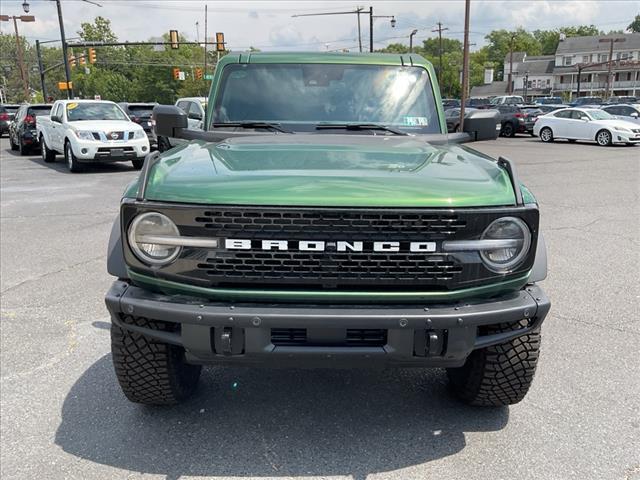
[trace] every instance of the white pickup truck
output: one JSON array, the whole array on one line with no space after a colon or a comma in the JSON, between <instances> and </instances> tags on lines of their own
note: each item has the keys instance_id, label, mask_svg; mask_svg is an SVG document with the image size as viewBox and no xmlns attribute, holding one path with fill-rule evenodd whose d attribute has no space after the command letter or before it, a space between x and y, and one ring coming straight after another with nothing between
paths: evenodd
<instances>
[{"instance_id":1,"label":"white pickup truck","mask_svg":"<svg viewBox=\"0 0 640 480\"><path fill-rule=\"evenodd\" d=\"M142 127L131 121L124 111L116 104L109 101L87 100L59 100L53 104L50 115L38 118L37 132L44 162L54 162L58 153L63 154L71 172L80 172L86 163L131 161L135 169L141 168L150 149L148 138Z\"/></svg>"}]
</instances>

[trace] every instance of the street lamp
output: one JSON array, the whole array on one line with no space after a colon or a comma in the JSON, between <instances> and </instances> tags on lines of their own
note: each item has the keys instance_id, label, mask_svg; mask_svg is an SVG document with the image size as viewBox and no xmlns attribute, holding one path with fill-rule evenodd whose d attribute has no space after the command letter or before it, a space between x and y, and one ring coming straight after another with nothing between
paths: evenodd
<instances>
[{"instance_id":1,"label":"street lamp","mask_svg":"<svg viewBox=\"0 0 640 480\"><path fill-rule=\"evenodd\" d=\"M418 30L416 29L415 29L410 33L409 40L409 53L413 53L413 37L417 34Z\"/></svg>"}]
</instances>

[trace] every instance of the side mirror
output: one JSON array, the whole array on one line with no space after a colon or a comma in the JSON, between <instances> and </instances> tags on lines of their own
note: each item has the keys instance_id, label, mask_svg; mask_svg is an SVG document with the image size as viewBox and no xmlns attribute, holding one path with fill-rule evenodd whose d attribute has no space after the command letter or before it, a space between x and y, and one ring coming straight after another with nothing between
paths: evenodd
<instances>
[{"instance_id":1,"label":"side mirror","mask_svg":"<svg viewBox=\"0 0 640 480\"><path fill-rule=\"evenodd\" d=\"M54 116L51 116L51 121L57 123L62 123L62 121L60 117L56 115L52 115Z\"/></svg>"},{"instance_id":2,"label":"side mirror","mask_svg":"<svg viewBox=\"0 0 640 480\"><path fill-rule=\"evenodd\" d=\"M635 118L637 119L639 116L640 115L636 112L634 112L630 114L630 117Z\"/></svg>"},{"instance_id":3,"label":"side mirror","mask_svg":"<svg viewBox=\"0 0 640 480\"><path fill-rule=\"evenodd\" d=\"M499 119L499 111L491 109L487 109L485 110L474 110L465 115L463 130L466 134L467 132L471 138L471 141L490 140L495 140L498 136L500 131L501 123Z\"/></svg>"},{"instance_id":4,"label":"side mirror","mask_svg":"<svg viewBox=\"0 0 640 480\"><path fill-rule=\"evenodd\" d=\"M203 118L202 114L198 112L191 112L188 114L188 118L191 119L199 121L201 121Z\"/></svg>"},{"instance_id":5,"label":"side mirror","mask_svg":"<svg viewBox=\"0 0 640 480\"><path fill-rule=\"evenodd\" d=\"M160 136L176 138L180 136L181 130L188 128L187 116L183 110L173 105L156 105L153 110L152 117L155 121L155 134Z\"/></svg>"},{"instance_id":6,"label":"side mirror","mask_svg":"<svg viewBox=\"0 0 640 480\"><path fill-rule=\"evenodd\" d=\"M582 119L581 120L585 122L589 122L591 120L588 117L584 116L580 118Z\"/></svg>"}]
</instances>

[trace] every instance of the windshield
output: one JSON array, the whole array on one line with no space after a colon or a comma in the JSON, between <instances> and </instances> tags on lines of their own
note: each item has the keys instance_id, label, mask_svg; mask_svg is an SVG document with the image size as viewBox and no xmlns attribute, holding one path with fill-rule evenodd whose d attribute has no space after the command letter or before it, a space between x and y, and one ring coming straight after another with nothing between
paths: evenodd
<instances>
[{"instance_id":1,"label":"windshield","mask_svg":"<svg viewBox=\"0 0 640 480\"><path fill-rule=\"evenodd\" d=\"M81 103L68 103L66 107L68 121L103 120L129 120L118 106L111 103L83 102Z\"/></svg>"},{"instance_id":2,"label":"windshield","mask_svg":"<svg viewBox=\"0 0 640 480\"><path fill-rule=\"evenodd\" d=\"M374 123L393 127L414 133L440 133L439 119L428 73L424 68L414 67L370 65L306 64L235 64L226 66L222 74L221 86L215 100L212 123L241 122L266 122L286 125L288 130L311 131L319 123Z\"/></svg>"},{"instance_id":3,"label":"windshield","mask_svg":"<svg viewBox=\"0 0 640 480\"><path fill-rule=\"evenodd\" d=\"M30 115L38 117L39 116L44 116L49 114L51 110L51 106L40 106L38 107L30 107L28 110L27 114Z\"/></svg>"},{"instance_id":4,"label":"windshield","mask_svg":"<svg viewBox=\"0 0 640 480\"><path fill-rule=\"evenodd\" d=\"M611 119L614 117L613 116L605 111L601 110L588 110L587 112L592 119L597 120L602 120Z\"/></svg>"},{"instance_id":5,"label":"windshield","mask_svg":"<svg viewBox=\"0 0 640 480\"><path fill-rule=\"evenodd\" d=\"M149 118L152 116L154 105L129 105L128 110L131 116L138 117Z\"/></svg>"}]
</instances>

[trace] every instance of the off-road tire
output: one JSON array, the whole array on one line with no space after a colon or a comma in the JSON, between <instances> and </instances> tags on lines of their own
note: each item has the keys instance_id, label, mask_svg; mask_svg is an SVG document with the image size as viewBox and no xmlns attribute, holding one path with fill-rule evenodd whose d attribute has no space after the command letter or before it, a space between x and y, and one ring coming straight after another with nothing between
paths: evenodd
<instances>
[{"instance_id":1,"label":"off-road tire","mask_svg":"<svg viewBox=\"0 0 640 480\"><path fill-rule=\"evenodd\" d=\"M43 136L41 136L40 139L41 154L43 161L47 163L51 163L55 162L56 158L56 152L48 149L48 148L45 141Z\"/></svg>"},{"instance_id":2,"label":"off-road tire","mask_svg":"<svg viewBox=\"0 0 640 480\"><path fill-rule=\"evenodd\" d=\"M506 123L502 128L502 134L504 137L508 137L510 138L515 137L515 129L511 123Z\"/></svg>"},{"instance_id":3,"label":"off-road tire","mask_svg":"<svg viewBox=\"0 0 640 480\"><path fill-rule=\"evenodd\" d=\"M596 133L595 140L600 146L608 146L612 144L612 142L613 138L611 133L607 130L606 129L602 129Z\"/></svg>"},{"instance_id":4,"label":"off-road tire","mask_svg":"<svg viewBox=\"0 0 640 480\"><path fill-rule=\"evenodd\" d=\"M66 140L64 148L64 154L67 165L70 172L74 173L78 173L83 171L83 165L78 161L73 152L70 142Z\"/></svg>"},{"instance_id":5,"label":"off-road tire","mask_svg":"<svg viewBox=\"0 0 640 480\"><path fill-rule=\"evenodd\" d=\"M142 159L136 159L132 160L132 165L135 170L139 170L143 167L144 163L144 158Z\"/></svg>"},{"instance_id":6,"label":"off-road tire","mask_svg":"<svg viewBox=\"0 0 640 480\"><path fill-rule=\"evenodd\" d=\"M508 342L476 350L472 352L462 367L447 369L450 385L454 393L465 403L477 406L504 406L518 403L524 398L530 387L533 380L539 355L540 343L540 328L527 334L516 338ZM492 334L510 331L522 327L524 322L512 324L500 324L487 329L484 333Z\"/></svg>"},{"instance_id":7,"label":"off-road tire","mask_svg":"<svg viewBox=\"0 0 640 480\"><path fill-rule=\"evenodd\" d=\"M544 127L540 130L539 134L540 140L546 143L549 143L554 141L553 131L548 127Z\"/></svg>"},{"instance_id":8,"label":"off-road tire","mask_svg":"<svg viewBox=\"0 0 640 480\"><path fill-rule=\"evenodd\" d=\"M111 342L113 362L117 379L126 397L133 402L149 405L175 405L189 397L197 386L202 366L186 364L184 356L184 350L180 347L157 341L134 332L123 329L112 323L111 332ZM123 318L123 322L141 327L171 332L176 327L166 322L149 320L145 318L128 316Z\"/></svg>"}]
</instances>

